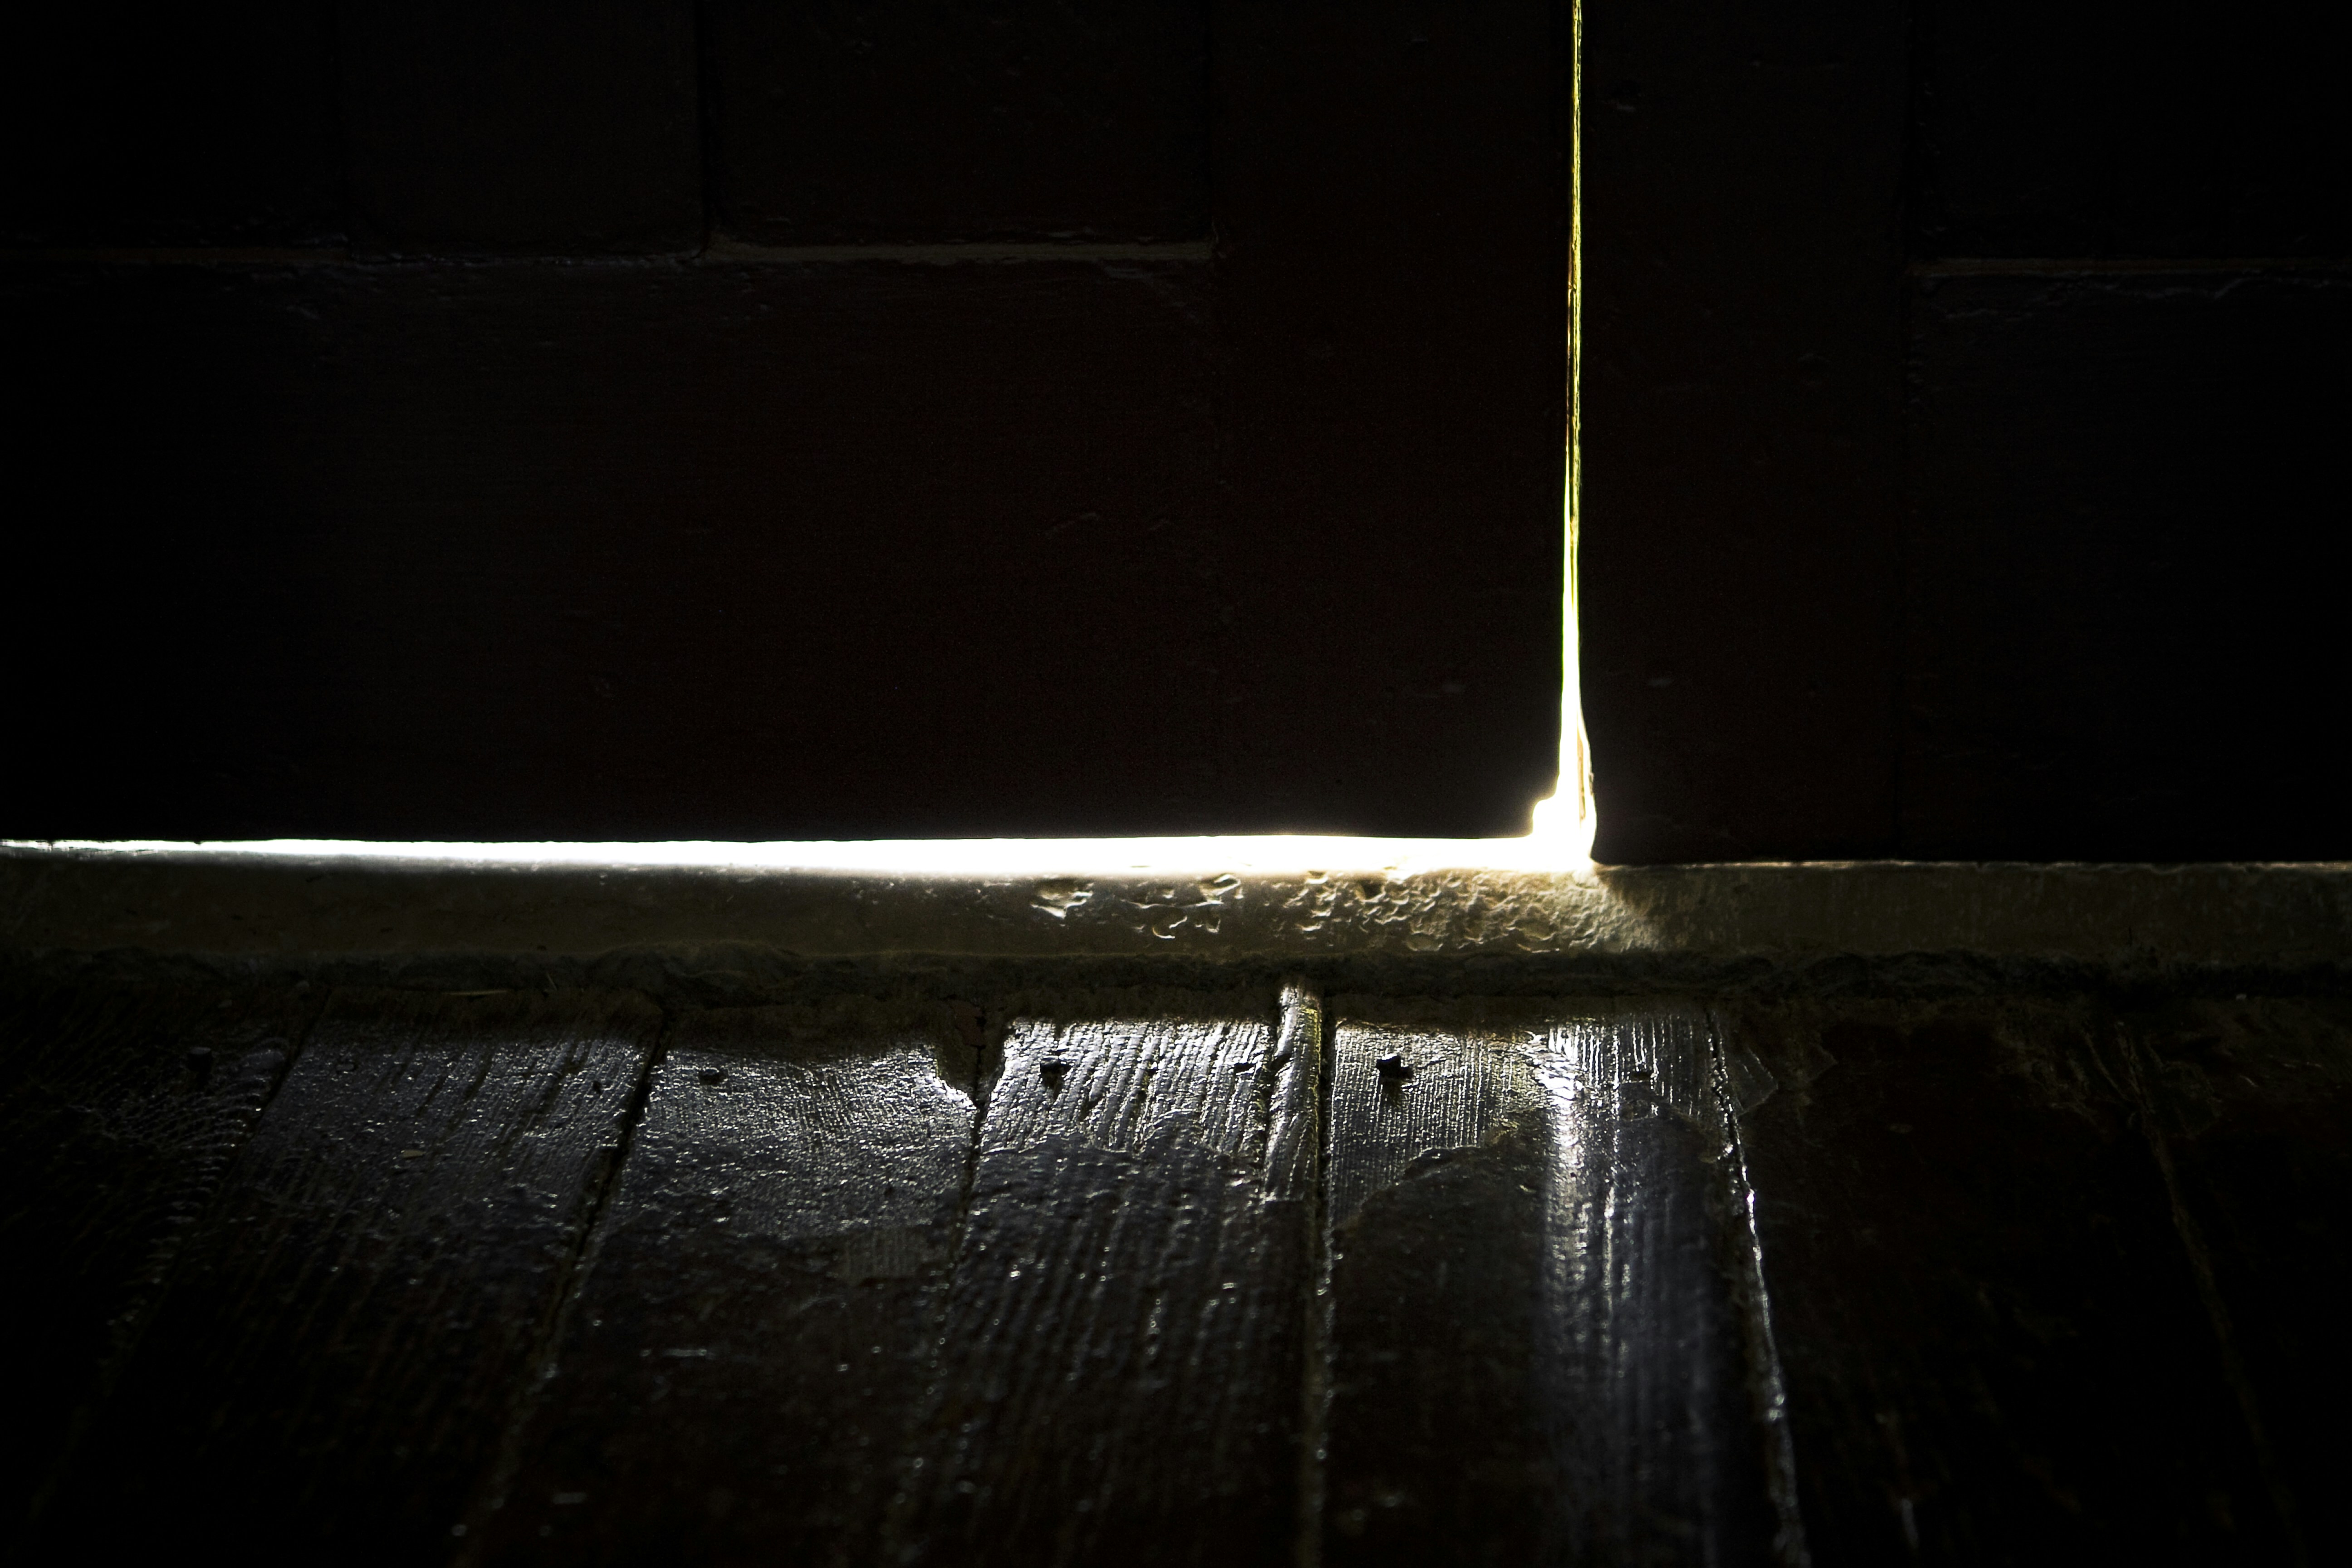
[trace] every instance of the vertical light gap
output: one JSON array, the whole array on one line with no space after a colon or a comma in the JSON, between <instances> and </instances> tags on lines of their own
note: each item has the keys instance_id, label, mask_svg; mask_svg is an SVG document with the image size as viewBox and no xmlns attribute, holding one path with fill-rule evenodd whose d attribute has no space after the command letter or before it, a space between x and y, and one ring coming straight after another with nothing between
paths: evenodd
<instances>
[{"instance_id":1,"label":"vertical light gap","mask_svg":"<svg viewBox=\"0 0 2352 1568\"><path fill-rule=\"evenodd\" d=\"M1567 279L1567 408L1564 449L1564 533L1560 750L1559 780L1552 795L1534 805L1534 837L1555 841L1574 865L1588 865L1597 824L1588 742L1581 715L1578 574L1580 528L1581 161L1581 6L1573 3L1568 7L1570 40L1568 155L1569 194Z\"/></svg>"}]
</instances>

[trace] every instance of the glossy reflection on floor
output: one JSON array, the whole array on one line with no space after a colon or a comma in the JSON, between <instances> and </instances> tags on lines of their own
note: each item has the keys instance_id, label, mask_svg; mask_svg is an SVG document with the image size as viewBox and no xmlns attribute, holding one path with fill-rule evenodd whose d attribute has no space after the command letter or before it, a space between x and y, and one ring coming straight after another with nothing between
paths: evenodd
<instances>
[{"instance_id":1,"label":"glossy reflection on floor","mask_svg":"<svg viewBox=\"0 0 2352 1568\"><path fill-rule=\"evenodd\" d=\"M411 990L25 973L0 994L12 1256L54 1287L19 1300L19 1337L54 1349L23 1384L14 1478L37 1554L217 1541L287 1558L326 1549L400 1561L1484 1563L1979 1561L2060 1545L2082 1559L2288 1560L2324 1533L2347 1363L2326 1305L2352 1285L2340 1215L2352 1011L2330 999L2164 997L2132 1011L2086 995L1683 1001L1319 994L1311 984L1090 991L919 976L843 987L816 972L797 998L693 1005L619 990Z\"/></svg>"}]
</instances>

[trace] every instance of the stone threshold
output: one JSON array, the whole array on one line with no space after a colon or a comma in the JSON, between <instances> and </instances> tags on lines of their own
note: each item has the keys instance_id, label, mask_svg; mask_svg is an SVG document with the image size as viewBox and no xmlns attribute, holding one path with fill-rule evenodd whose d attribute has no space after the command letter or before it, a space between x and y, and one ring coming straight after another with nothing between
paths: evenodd
<instances>
[{"instance_id":1,"label":"stone threshold","mask_svg":"<svg viewBox=\"0 0 2352 1568\"><path fill-rule=\"evenodd\" d=\"M1684 986L1860 964L1874 973L1975 963L1990 984L2015 985L2028 970L2294 974L2331 986L2352 955L2352 864L1752 863L1558 870L1461 864L1476 855L1529 858L1519 842L1226 839L1054 843L907 845L490 846L0 844L0 947L22 956L143 952L267 968L294 961L362 963L437 954L576 965L616 954L734 954L738 966L845 961L1023 961L1295 968L1378 963L1392 973L1476 973L1533 984L1649 977ZM1108 872L1055 868L1108 862L1131 844L1140 863ZM930 847L964 869L910 871Z\"/></svg>"}]
</instances>

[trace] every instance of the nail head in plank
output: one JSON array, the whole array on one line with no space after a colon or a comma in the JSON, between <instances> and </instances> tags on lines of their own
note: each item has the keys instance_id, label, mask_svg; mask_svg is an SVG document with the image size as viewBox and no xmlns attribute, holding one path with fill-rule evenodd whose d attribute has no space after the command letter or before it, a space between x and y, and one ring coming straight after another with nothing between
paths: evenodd
<instances>
[{"instance_id":1,"label":"nail head in plank","mask_svg":"<svg viewBox=\"0 0 2352 1568\"><path fill-rule=\"evenodd\" d=\"M948 1302L939 1374L888 1543L904 1560L961 1563L1226 1562L1286 1559L1296 1526L1312 1239L1307 1184L1320 1041L1310 994L1290 987L1279 1013L1272 992L1225 996L1166 993L1035 997L1012 1018L982 1129L969 1217Z\"/></svg>"},{"instance_id":2,"label":"nail head in plank","mask_svg":"<svg viewBox=\"0 0 2352 1568\"><path fill-rule=\"evenodd\" d=\"M1332 1361L1324 1558L1332 1564L1413 1561L1769 1561L1783 1528L1771 1504L1738 1260L1727 1135L1706 1018L1690 1007L1531 1001L1421 1004L1342 999L1335 1005L1331 1152Z\"/></svg>"}]
</instances>

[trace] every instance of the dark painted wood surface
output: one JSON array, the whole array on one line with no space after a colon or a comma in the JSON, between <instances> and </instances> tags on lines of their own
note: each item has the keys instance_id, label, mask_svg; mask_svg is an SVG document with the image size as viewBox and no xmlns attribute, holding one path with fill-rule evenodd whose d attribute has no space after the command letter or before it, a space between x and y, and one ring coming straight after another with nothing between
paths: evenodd
<instances>
[{"instance_id":1,"label":"dark painted wood surface","mask_svg":"<svg viewBox=\"0 0 2352 1568\"><path fill-rule=\"evenodd\" d=\"M5 458L40 517L19 574L66 586L24 604L0 655L36 668L35 767L0 782L0 826L18 834L509 838L801 837L1321 830L1466 836L1518 830L1556 765L1564 382L1566 35L1540 0L1209 16L1191 3L950 11L730 6L684 7L394 7L353 3L338 44L356 268L99 267L67 250L12 258ZM905 265L720 266L730 222L758 241L1045 242L1045 258ZM1181 240L1176 258L1053 259L1053 242ZM618 256L699 247L707 163L723 242L697 263ZM520 251L542 263L477 266L446 259Z\"/></svg>"},{"instance_id":2,"label":"dark painted wood surface","mask_svg":"<svg viewBox=\"0 0 2352 1568\"><path fill-rule=\"evenodd\" d=\"M131 0L94 0L91 4L31 9L12 18L8 49L0 58L0 181L11 194L0 235L15 246L307 246L339 244L345 231L341 104L337 88L334 5L320 0L252 0L229 7L160 7Z\"/></svg>"},{"instance_id":3,"label":"dark painted wood surface","mask_svg":"<svg viewBox=\"0 0 2352 1568\"><path fill-rule=\"evenodd\" d=\"M2223 26L2178 0L2148 6L2098 0L2052 9L2022 0L1929 0L1916 8L1917 200L1908 215L1919 249L1927 256L2261 258L2344 255L2352 242L2352 110L2342 88L2341 67L2352 40L2343 9L2305 0L2256 0L2232 8Z\"/></svg>"},{"instance_id":4,"label":"dark painted wood surface","mask_svg":"<svg viewBox=\"0 0 2352 1568\"><path fill-rule=\"evenodd\" d=\"M1202 262L916 265L19 270L10 352L47 371L16 384L11 450L47 462L110 427L124 458L81 472L26 567L89 589L30 603L7 630L45 749L5 783L10 831L104 835L136 818L160 836L665 838L1376 827L1472 833L1510 826L1551 763L1549 535L1529 535L1534 557L1459 555L1458 542L1423 541L1529 611L1496 619L1484 592L1415 612L1415 638L1360 623L1366 656L1340 675L1381 718L1346 749L1301 750L1337 689L1295 657L1331 635L1298 595L1335 593L1353 566L1310 566L1308 543L1370 525L1337 510L1289 515L1294 557L1220 486L1215 284ZM1512 768L1477 772L1507 731ZM89 681L111 693L98 725ZM173 517L161 539L134 520Z\"/></svg>"},{"instance_id":5,"label":"dark painted wood surface","mask_svg":"<svg viewBox=\"0 0 2352 1568\"><path fill-rule=\"evenodd\" d=\"M1570 31L1563 9L1522 0L1451 5L1429 0L1320 1L1298 5L1221 5L1213 9L1215 217L1223 372L1221 434L1233 515L1255 567L1235 582L1238 612L1265 640L1220 668L1243 707L1297 714L1318 732L1313 762L1253 780L1267 820L1375 834L1516 835L1556 780L1563 540ZM1268 741L1251 737L1250 752L1274 760Z\"/></svg>"},{"instance_id":6,"label":"dark painted wood surface","mask_svg":"<svg viewBox=\"0 0 2352 1568\"><path fill-rule=\"evenodd\" d=\"M42 573L103 586L10 620L37 733L90 736L7 774L9 831L101 834L129 811L165 836L568 838L948 836L984 819L1015 834L1208 826L1283 765L1266 748L1307 716L1253 700L1244 675L1288 635L1240 611L1253 552L1215 510L1205 268L1198 264L864 264L807 267L531 266L22 272L9 349L54 374L16 385L16 451L121 431L125 461L89 470L37 549ZM1072 635L1071 605L1149 602L1151 632ZM86 681L95 678L121 699L93 733ZM910 705L937 707L935 721L876 723ZM161 540L131 519L171 514ZM1024 764L975 765L1011 745Z\"/></svg>"},{"instance_id":7,"label":"dark painted wood surface","mask_svg":"<svg viewBox=\"0 0 2352 1568\"><path fill-rule=\"evenodd\" d=\"M894 1560L950 1563L1275 1563L1287 1561L1298 1520L1317 1163L1321 1017L1313 995L1293 987L1276 1008L1273 995L1104 994L1015 1005L981 1127L967 1219L947 1298L935 1388L912 1438L908 1479L888 1533Z\"/></svg>"},{"instance_id":8,"label":"dark painted wood surface","mask_svg":"<svg viewBox=\"0 0 2352 1568\"><path fill-rule=\"evenodd\" d=\"M1749 1011L1742 1030L1778 1088L1743 1119L1772 1310L1778 1325L1808 1541L1816 1563L2186 1560L2267 1563L2299 1556L2207 1310L2111 1019L2092 1004L2013 1001L1916 1005L1805 1003ZM2302 1318L2311 1302L2247 1302L2264 1321ZM2325 1200L2306 1190L2292 1200L2297 1213Z\"/></svg>"},{"instance_id":9,"label":"dark painted wood surface","mask_svg":"<svg viewBox=\"0 0 2352 1568\"><path fill-rule=\"evenodd\" d=\"M2068 277L1930 276L1918 280L1912 312L1916 402L1914 450L1923 500L1909 530L1903 839L1922 858L2252 859L2340 857L2352 851L2339 786L2346 755L2342 726L2313 720L2315 691L2338 691L2352 676L2336 593L2348 560L2341 491L2310 485L2311 465L2352 418L2352 276L2322 272L2247 276L2221 268Z\"/></svg>"},{"instance_id":10,"label":"dark painted wood surface","mask_svg":"<svg viewBox=\"0 0 2352 1568\"><path fill-rule=\"evenodd\" d=\"M541 255L695 249L704 239L694 7L690 0L573 0L410 5L392 0L338 0L336 17L350 226L355 247L399 255L516 251Z\"/></svg>"},{"instance_id":11,"label":"dark painted wood surface","mask_svg":"<svg viewBox=\"0 0 2352 1568\"><path fill-rule=\"evenodd\" d=\"M630 1158L530 1407L469 1518L462 1561L724 1562L781 1554L797 1563L872 1563L884 1508L903 1479L900 1447L927 1387L973 1150L978 1034L968 1043L946 1006L846 999L830 1005L696 1013L679 1024L656 1070Z\"/></svg>"},{"instance_id":12,"label":"dark painted wood surface","mask_svg":"<svg viewBox=\"0 0 2352 1568\"><path fill-rule=\"evenodd\" d=\"M1895 849L1898 538L1903 454L1901 296L1906 32L1901 10L1860 0L1782 13L1727 3L1588 5L1584 22L1581 659L1603 861L1870 858Z\"/></svg>"},{"instance_id":13,"label":"dark painted wood surface","mask_svg":"<svg viewBox=\"0 0 2352 1568\"><path fill-rule=\"evenodd\" d=\"M4 1310L10 1340L26 1349L11 1381L7 1420L0 1425L0 1501L13 1531L48 1486L125 1354L137 1342L150 1308L298 1047L324 994L189 984L115 988L24 981L0 988L0 1248L15 1279Z\"/></svg>"},{"instance_id":14,"label":"dark painted wood surface","mask_svg":"<svg viewBox=\"0 0 2352 1568\"><path fill-rule=\"evenodd\" d=\"M713 216L727 234L770 243L1195 239L1206 236L1209 219L1209 30L1206 0L1122 0L1080 7L1035 0L983 7L832 3L780 6L751 0L723 0L700 9L709 76Z\"/></svg>"},{"instance_id":15,"label":"dark painted wood surface","mask_svg":"<svg viewBox=\"0 0 2352 1568\"><path fill-rule=\"evenodd\" d=\"M516 335L567 357L557 396L485 385L469 287L441 272L380 310L331 289L224 332L200 284L163 303L125 273L10 293L8 446L31 582L0 657L42 668L29 753L87 761L6 778L0 826L16 833L786 837L1323 828L1414 835L1515 831L1554 765L1569 10L1549 3L942 7L298 4L179 18L118 5L49 9L19 26L0 99L16 265L52 274L90 247L286 247L444 256L690 251L730 225L761 243L1182 238L1214 288L1168 285L1189 319L1183 355L1155 354L1113 288L1039 321L957 281L865 334L830 334L782 306L734 364L653 387L644 356L572 311L574 267L530 273ZM2282 541L2342 533L2340 313L2322 291L2274 289L2277 260L2340 270L2347 235L2341 16L2303 0L2260 0L2226 19L2100 2L2046 16L2008 0L1772 12L1707 3L1593 8L1586 19L1583 677L1607 858L2344 855L2343 817L2309 780L2336 771L2325 557ZM296 418L318 338L356 383L413 350L424 400L476 420L383 470L372 427ZM480 498L542 491L559 504L475 531L496 546L353 648L318 636ZM1134 382L1055 372L1068 396L1008 396L963 353L992 332L1106 345ZM710 658L696 628L745 623L738 583L758 580L782 624L834 622L785 656ZM713 487L746 495L753 568L668 547ZM688 729L707 748L502 744L566 703L563 733L653 730L724 692ZM2035 317L2043 347L1989 354L1963 398L1946 336ZM1118 735L1115 770L1041 765L1028 720ZM2151 259L2200 262L2221 298L2207 323L2142 275ZM572 638L639 588L687 634ZM383 706L406 779L315 725ZM2169 744L2181 710L2230 713L2258 746ZM1980 313L1934 274L1991 266L2017 290ZM2054 260L2132 310L2020 279ZM488 596L526 632L487 647L470 621ZM2186 516L2216 579L2171 565ZM456 822L392 826L380 789ZM726 672L758 663L770 683L749 710ZM678 437L680 424L765 433L740 443Z\"/></svg>"},{"instance_id":16,"label":"dark painted wood surface","mask_svg":"<svg viewBox=\"0 0 2352 1568\"><path fill-rule=\"evenodd\" d=\"M40 1521L39 1552L52 1560L215 1541L266 1562L306 1559L322 1552L362 1561L421 1561L445 1549L477 1475L490 1456L613 1166L625 1114L659 1031L660 1013L634 994L445 995L365 992L336 994L173 1268L135 1351Z\"/></svg>"},{"instance_id":17,"label":"dark painted wood surface","mask_svg":"<svg viewBox=\"0 0 2352 1568\"><path fill-rule=\"evenodd\" d=\"M1601 858L2333 858L2347 853L2343 816L2308 782L2342 772L2334 712L2345 672L2316 585L2333 580L2347 510L2328 437L2345 419L2343 312L2322 290L2267 276L2263 258L2306 258L2340 270L2348 241L2341 8L2264 0L2216 23L2184 7L1932 0L1906 9L1849 4L1783 14L1724 3L1585 8L1582 689L1594 757ZM2202 279L2144 276L2151 258L2206 258ZM1942 264L2008 278L1936 277ZM2212 744L2174 738L2210 722Z\"/></svg>"},{"instance_id":18,"label":"dark painted wood surface","mask_svg":"<svg viewBox=\"0 0 2352 1568\"><path fill-rule=\"evenodd\" d=\"M1705 1012L1691 1007L1553 1003L1409 1005L1337 998L1329 1177L1331 1347L1324 1561L1336 1563L1759 1563L1803 1560L1785 1484L1786 1441L1773 1415L1773 1370L1750 1280L1752 1250L1721 1071Z\"/></svg>"}]
</instances>

